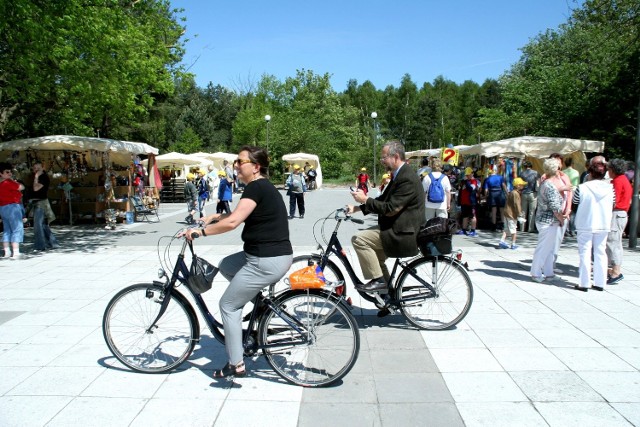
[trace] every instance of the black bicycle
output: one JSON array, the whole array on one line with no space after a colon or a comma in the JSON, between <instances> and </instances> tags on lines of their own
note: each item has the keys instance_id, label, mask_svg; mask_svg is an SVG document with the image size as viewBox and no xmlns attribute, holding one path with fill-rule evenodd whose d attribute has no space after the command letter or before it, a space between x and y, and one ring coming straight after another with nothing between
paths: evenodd
<instances>
[{"instance_id":1,"label":"black bicycle","mask_svg":"<svg viewBox=\"0 0 640 427\"><path fill-rule=\"evenodd\" d=\"M357 360L360 342L358 326L343 298L334 291L341 283L328 283L324 288L292 290L276 294L272 285L257 295L243 335L244 354L249 357L261 351L276 373L290 383L308 387L326 386L337 382L349 372ZM200 329L198 317L190 302L177 288L181 286L191 294L208 327L217 340L224 344L223 323L212 315L190 279L190 269L184 261L187 246L194 258L193 243L185 238L170 277L162 267L159 272L160 281L132 285L118 292L108 304L104 314L102 327L105 340L110 350L117 359L132 370L145 373L163 373L176 368L189 358L200 338ZM165 264L170 266L169 247L177 238L173 236L165 249ZM212 278L219 271L216 267L210 265ZM159 252L161 266L163 260Z\"/></svg>"},{"instance_id":2,"label":"black bicycle","mask_svg":"<svg viewBox=\"0 0 640 427\"><path fill-rule=\"evenodd\" d=\"M471 307L473 299L473 287L465 265L460 261L462 253L458 251L451 255L444 255L434 251L408 259L396 259L390 276L388 293L384 294L377 292L358 292L364 299L375 304L381 315L392 313L399 310L410 323L419 329L436 330L451 328L464 319ZM291 268L292 272L306 265L318 264L322 269L325 277L332 282L344 283L344 274L332 259L337 257L354 285L363 283L355 272L337 236L342 221L349 221L363 225L363 220L355 218L347 214L346 210L341 208L318 221L322 223L320 234L324 244L320 243L314 227L314 235L320 253L299 256L295 257ZM325 224L332 217L337 223L327 243L325 236ZM346 297L346 286L337 286L334 292L342 298ZM277 286L281 290L285 286Z\"/></svg>"}]
</instances>

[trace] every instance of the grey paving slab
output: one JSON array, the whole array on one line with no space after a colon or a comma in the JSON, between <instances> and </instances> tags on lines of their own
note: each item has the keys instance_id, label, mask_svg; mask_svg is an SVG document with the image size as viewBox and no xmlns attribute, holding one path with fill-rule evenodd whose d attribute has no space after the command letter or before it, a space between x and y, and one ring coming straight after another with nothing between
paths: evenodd
<instances>
[{"instance_id":1,"label":"grey paving slab","mask_svg":"<svg viewBox=\"0 0 640 427\"><path fill-rule=\"evenodd\" d=\"M398 314L378 319L375 307L362 299L348 283L361 334L361 350L358 362L341 383L329 388L304 389L284 383L261 357L247 360L250 375L232 382L211 380L211 372L225 363L225 350L203 326L203 336L189 360L173 373L156 375L137 374L123 368L106 349L101 329L102 313L111 296L129 283L153 281L159 266L158 239L184 227L185 206L164 204L160 211L160 222L120 225L113 232L97 225L55 226L62 248L37 254L32 251L33 231L26 231L25 260L0 264L0 426L88 425L106 426L179 425L189 416L190 425L328 426L333 425L411 426L415 425L472 426L640 425L640 265L637 251L625 250L623 266L624 281L601 292L576 293L572 287L578 281L576 239L565 240L558 258L562 280L540 284L529 281L528 270L538 235L523 233L517 238L521 247L516 251L496 249L498 234L480 230L478 238L454 236L454 246L461 249L474 285L475 297L470 313L456 328L445 331L416 331ZM306 218L289 221L295 254L313 253L320 226L314 224L332 209L350 202L348 191L327 189L308 194ZM212 236L197 242L197 250L213 263L241 248L240 229L222 236ZM370 217L364 226L345 224L338 233L349 258L359 270L349 239L353 232L374 222ZM226 282L218 277L213 290L204 297L213 307ZM176 245L168 253L175 260Z\"/></svg>"}]
</instances>

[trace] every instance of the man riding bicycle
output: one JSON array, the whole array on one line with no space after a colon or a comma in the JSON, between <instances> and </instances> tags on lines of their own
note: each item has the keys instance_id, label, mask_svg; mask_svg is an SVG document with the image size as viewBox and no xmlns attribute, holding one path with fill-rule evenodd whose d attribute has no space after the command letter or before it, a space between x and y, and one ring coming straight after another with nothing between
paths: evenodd
<instances>
[{"instance_id":1,"label":"man riding bicycle","mask_svg":"<svg viewBox=\"0 0 640 427\"><path fill-rule=\"evenodd\" d=\"M369 229L360 231L352 237L352 244L360 262L365 280L370 280L362 285L356 285L357 290L367 292L386 292L390 275L384 261L389 257L397 258L414 256L418 253L417 238L418 231L425 221L425 197L419 177L405 162L405 153L403 144L398 141L389 141L382 147L380 161L391 175L391 181L385 191L375 199L360 190L351 193L358 206L347 205L349 214L360 211L364 214L373 213L378 215L378 225Z\"/></svg>"}]
</instances>

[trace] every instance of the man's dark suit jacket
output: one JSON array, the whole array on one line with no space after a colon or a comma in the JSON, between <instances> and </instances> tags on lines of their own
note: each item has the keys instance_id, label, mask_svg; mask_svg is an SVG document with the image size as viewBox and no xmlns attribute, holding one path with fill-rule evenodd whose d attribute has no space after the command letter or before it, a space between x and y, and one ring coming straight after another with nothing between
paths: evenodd
<instances>
[{"instance_id":1,"label":"man's dark suit jacket","mask_svg":"<svg viewBox=\"0 0 640 427\"><path fill-rule=\"evenodd\" d=\"M425 222L425 196L420 179L408 164L404 164L380 196L376 198L369 198L360 207L363 214L374 213L379 214L378 221L381 232L382 243L385 254L389 257L397 258L415 256L418 251L416 239L419 229Z\"/></svg>"}]
</instances>

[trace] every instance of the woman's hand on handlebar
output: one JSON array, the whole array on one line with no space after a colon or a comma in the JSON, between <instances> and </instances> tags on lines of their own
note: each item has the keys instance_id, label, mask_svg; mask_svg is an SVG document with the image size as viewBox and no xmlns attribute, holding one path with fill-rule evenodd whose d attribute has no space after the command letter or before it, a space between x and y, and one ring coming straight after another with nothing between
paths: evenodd
<instances>
[{"instance_id":1,"label":"woman's hand on handlebar","mask_svg":"<svg viewBox=\"0 0 640 427\"><path fill-rule=\"evenodd\" d=\"M176 237L181 238L183 237L190 241L192 241L196 238L198 238L202 236L202 229L200 228L188 228L179 232Z\"/></svg>"}]
</instances>

